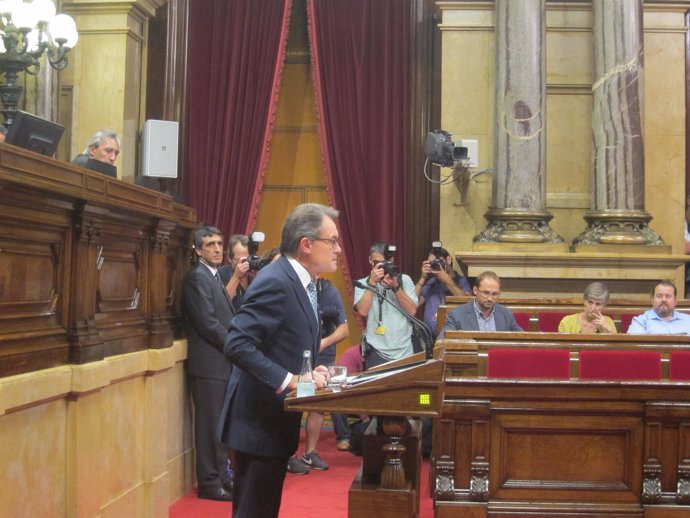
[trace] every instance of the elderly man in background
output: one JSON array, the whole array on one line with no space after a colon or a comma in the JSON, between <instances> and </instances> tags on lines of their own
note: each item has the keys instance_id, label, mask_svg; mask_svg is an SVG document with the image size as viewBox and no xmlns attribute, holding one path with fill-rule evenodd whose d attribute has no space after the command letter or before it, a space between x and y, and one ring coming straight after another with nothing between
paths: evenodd
<instances>
[{"instance_id":1,"label":"elderly man in background","mask_svg":"<svg viewBox=\"0 0 690 518\"><path fill-rule=\"evenodd\" d=\"M87 167L89 159L108 164L113 165L120 152L121 144L119 137L116 132L106 129L101 129L92 136L85 148L83 152L75 157L72 163L83 167Z\"/></svg>"}]
</instances>

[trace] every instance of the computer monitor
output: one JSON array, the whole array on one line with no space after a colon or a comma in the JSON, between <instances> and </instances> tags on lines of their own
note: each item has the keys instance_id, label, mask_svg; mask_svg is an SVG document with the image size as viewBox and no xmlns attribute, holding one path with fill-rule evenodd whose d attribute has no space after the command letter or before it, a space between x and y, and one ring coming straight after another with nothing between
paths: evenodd
<instances>
[{"instance_id":1,"label":"computer monitor","mask_svg":"<svg viewBox=\"0 0 690 518\"><path fill-rule=\"evenodd\" d=\"M18 110L8 131L5 142L29 150L48 156L54 155L62 135L64 131L64 127L51 121L45 120L23 111Z\"/></svg>"}]
</instances>

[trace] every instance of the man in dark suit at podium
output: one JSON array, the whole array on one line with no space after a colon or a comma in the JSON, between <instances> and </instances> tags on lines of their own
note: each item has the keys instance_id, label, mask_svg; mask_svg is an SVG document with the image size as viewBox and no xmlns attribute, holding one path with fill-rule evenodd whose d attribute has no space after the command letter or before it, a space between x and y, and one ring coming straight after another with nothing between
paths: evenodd
<instances>
[{"instance_id":1,"label":"man in dark suit at podium","mask_svg":"<svg viewBox=\"0 0 690 518\"><path fill-rule=\"evenodd\" d=\"M278 517L287 462L298 448L301 413L283 411L285 395L296 388L304 351L311 351L312 358L316 358L320 343L319 322L317 317L315 280L320 273L335 271L340 250L335 220L338 214L334 209L319 204L304 204L295 208L284 222L281 237L281 257L261 270L247 289L244 303L233 320L226 339L224 351L234 366L227 390L219 431L223 442L233 450L235 475L233 518L273 518ZM327 385L327 368L319 365L312 372L318 389Z\"/></svg>"},{"instance_id":2,"label":"man in dark suit at podium","mask_svg":"<svg viewBox=\"0 0 690 518\"><path fill-rule=\"evenodd\" d=\"M184 278L182 289L182 310L188 342L188 353L186 369L194 407L196 470L199 498L227 501L232 499L232 481L227 468L227 449L217 438L217 426L232 365L222 352L227 330L234 313L232 302L217 274L217 268L223 260L223 240L221 232L217 228L203 226L196 231L194 238L194 250L198 261Z\"/></svg>"}]
</instances>

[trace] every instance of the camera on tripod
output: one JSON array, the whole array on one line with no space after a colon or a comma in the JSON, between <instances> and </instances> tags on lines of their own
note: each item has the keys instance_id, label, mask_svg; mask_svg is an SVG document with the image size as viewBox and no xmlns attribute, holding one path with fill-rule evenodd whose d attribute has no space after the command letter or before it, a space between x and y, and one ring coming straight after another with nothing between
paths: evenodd
<instances>
[{"instance_id":1,"label":"camera on tripod","mask_svg":"<svg viewBox=\"0 0 690 518\"><path fill-rule=\"evenodd\" d=\"M431 248L430 255L432 255L436 258L429 262L430 270L436 272L440 272L445 270L446 266L445 260L443 258L443 249L441 241L434 241Z\"/></svg>"},{"instance_id":2,"label":"camera on tripod","mask_svg":"<svg viewBox=\"0 0 690 518\"><path fill-rule=\"evenodd\" d=\"M251 233L248 240L248 251L249 255L247 259L250 271L258 271L270 262L256 255L258 251L259 244L265 240L265 234L262 232L256 231Z\"/></svg>"},{"instance_id":3,"label":"camera on tripod","mask_svg":"<svg viewBox=\"0 0 690 518\"><path fill-rule=\"evenodd\" d=\"M391 277L401 275L400 267L391 262L396 250L396 246L391 244L387 244L384 248L383 257L384 255L384 261L380 263L385 273Z\"/></svg>"}]
</instances>

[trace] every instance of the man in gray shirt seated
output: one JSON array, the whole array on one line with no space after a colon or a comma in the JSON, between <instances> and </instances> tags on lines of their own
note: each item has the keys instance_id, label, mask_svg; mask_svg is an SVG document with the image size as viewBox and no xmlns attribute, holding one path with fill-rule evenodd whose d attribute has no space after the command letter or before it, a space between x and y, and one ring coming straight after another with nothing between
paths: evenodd
<instances>
[{"instance_id":1,"label":"man in gray shirt seated","mask_svg":"<svg viewBox=\"0 0 690 518\"><path fill-rule=\"evenodd\" d=\"M473 290L475 300L467 303L451 311L447 315L440 337L444 336L447 330L495 331L524 331L517 323L511 310L502 305L497 303L500 293L500 278L492 271L485 271L476 278Z\"/></svg>"}]
</instances>

